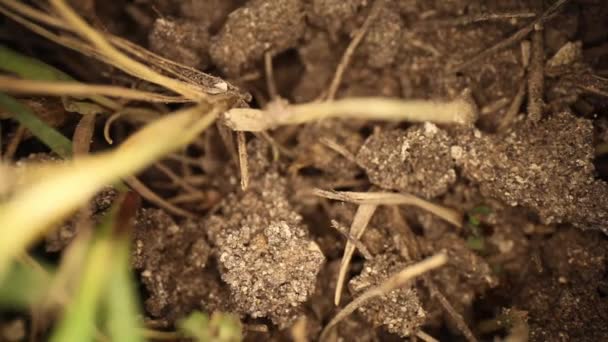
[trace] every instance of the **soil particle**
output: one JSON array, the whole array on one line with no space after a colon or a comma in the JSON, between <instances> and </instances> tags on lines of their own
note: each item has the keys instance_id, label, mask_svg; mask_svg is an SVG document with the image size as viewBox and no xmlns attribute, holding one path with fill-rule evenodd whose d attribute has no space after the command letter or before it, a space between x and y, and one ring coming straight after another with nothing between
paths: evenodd
<instances>
[{"instance_id":1,"label":"soil particle","mask_svg":"<svg viewBox=\"0 0 608 342\"><path fill-rule=\"evenodd\" d=\"M149 46L151 50L166 58L194 68L203 69L208 68L209 59L208 55L209 45L209 38L208 28L193 20L178 19L158 18L154 23L153 27L149 35Z\"/></svg>"},{"instance_id":2,"label":"soil particle","mask_svg":"<svg viewBox=\"0 0 608 342\"><path fill-rule=\"evenodd\" d=\"M371 300L360 308L359 307L358 312L376 327L382 326L390 332L404 337L412 335L426 320L426 312L422 307L417 294L417 290L413 287L404 287L392 291L382 296ZM396 256L389 254L384 254L367 261L364 265L362 273L349 282L349 288L355 297L369 289L379 285L389 277L402 270L407 265Z\"/></svg>"},{"instance_id":3,"label":"soil particle","mask_svg":"<svg viewBox=\"0 0 608 342\"><path fill-rule=\"evenodd\" d=\"M350 1L334 0L313 0L309 17L310 22L314 25L325 30L331 35L333 39L337 39L339 34L351 32L355 27L355 20L360 10L368 5L369 0L354 0Z\"/></svg>"},{"instance_id":4,"label":"soil particle","mask_svg":"<svg viewBox=\"0 0 608 342\"><path fill-rule=\"evenodd\" d=\"M269 317L276 324L283 328L292 324L299 314L300 307L314 292L317 274L326 260L317 244L309 238L307 229L302 223L302 217L292 209L286 198L286 181L274 171L270 171L251 184L249 190L243 194L234 194L228 197L221 207L222 215L212 216L205 225L210 233L211 238L217 247L217 253L222 279L228 284L237 310L255 317Z\"/></svg>"},{"instance_id":5,"label":"soil particle","mask_svg":"<svg viewBox=\"0 0 608 342\"><path fill-rule=\"evenodd\" d=\"M223 70L226 74L235 76L262 58L265 52L270 51L277 53L296 46L298 39L302 37L306 28L303 7L301 0L253 0L231 13L218 35L213 38L210 51L213 62Z\"/></svg>"},{"instance_id":6,"label":"soil particle","mask_svg":"<svg viewBox=\"0 0 608 342\"><path fill-rule=\"evenodd\" d=\"M498 199L511 206L523 206L536 210L544 224L569 222L583 229L600 229L608 234L608 183L594 179L594 170L593 127L591 121L578 118L567 112L554 115L537 125L527 122L518 122L510 132L495 136L486 136L477 131L460 136L462 154L457 161L466 177L479 183L482 195Z\"/></svg>"},{"instance_id":7,"label":"soil particle","mask_svg":"<svg viewBox=\"0 0 608 342\"><path fill-rule=\"evenodd\" d=\"M235 9L240 1L230 0L181 0L177 1L179 4L179 11L183 17L191 19L195 21L200 25L204 25L208 27L212 30L219 28L224 22L231 11Z\"/></svg>"},{"instance_id":8,"label":"soil particle","mask_svg":"<svg viewBox=\"0 0 608 342\"><path fill-rule=\"evenodd\" d=\"M64 249L74 238L77 234L77 227L80 215L78 213L73 216L63 225L47 234L45 248L47 252L58 252ZM118 193L113 187L106 187L97 194L90 202L90 206L91 222L95 225L100 223L102 219L110 208L117 197Z\"/></svg>"},{"instance_id":9,"label":"soil particle","mask_svg":"<svg viewBox=\"0 0 608 342\"><path fill-rule=\"evenodd\" d=\"M172 321L186 315L193 310L202 310L206 311L225 310L229 305L229 295L222 289L217 276L205 268L208 262L211 250L205 238L204 227L193 221L188 220L178 225L168 214L158 209L143 209L138 213L134 241L133 262L134 268L140 270L141 279L150 295L145 303L147 311L154 317L167 319Z\"/></svg>"},{"instance_id":10,"label":"soil particle","mask_svg":"<svg viewBox=\"0 0 608 342\"><path fill-rule=\"evenodd\" d=\"M417 125L405 130L377 131L367 139L357 154L357 162L367 173L371 182L385 189L392 189L411 193L427 198L433 198L446 192L456 179L456 175L450 149L451 140L447 133L430 122L423 125Z\"/></svg>"},{"instance_id":11,"label":"soil particle","mask_svg":"<svg viewBox=\"0 0 608 342\"><path fill-rule=\"evenodd\" d=\"M402 33L404 28L404 24L393 2L386 2L381 10L378 17L381 20L375 20L364 37L358 50L358 54L367 59L368 66L374 68L385 68L391 65L395 62L400 46Z\"/></svg>"},{"instance_id":12,"label":"soil particle","mask_svg":"<svg viewBox=\"0 0 608 342\"><path fill-rule=\"evenodd\" d=\"M516 306L528 311L531 341L603 341L608 339L608 328L606 324L608 317L608 303L605 291L608 284L607 271L608 248L606 238L597 232L585 232L574 229L564 229L559 231L541 246L542 266L528 277L522 290L514 300Z\"/></svg>"}]
</instances>

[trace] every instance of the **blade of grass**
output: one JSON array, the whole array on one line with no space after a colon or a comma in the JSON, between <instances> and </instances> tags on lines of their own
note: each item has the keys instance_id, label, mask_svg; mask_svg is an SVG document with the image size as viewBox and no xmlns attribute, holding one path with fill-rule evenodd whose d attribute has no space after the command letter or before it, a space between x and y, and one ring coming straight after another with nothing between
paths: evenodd
<instances>
[{"instance_id":1,"label":"blade of grass","mask_svg":"<svg viewBox=\"0 0 608 342\"><path fill-rule=\"evenodd\" d=\"M113 241L106 236L94 242L88 254L82 277L74 300L66 309L64 316L58 325L50 340L51 342L72 341L91 341L96 333L96 317L103 292L110 277L110 273L113 269L112 258L114 251L114 246ZM112 212L105 219L100 228L103 231L108 231L112 229L113 221L115 216Z\"/></svg>"},{"instance_id":2,"label":"blade of grass","mask_svg":"<svg viewBox=\"0 0 608 342\"><path fill-rule=\"evenodd\" d=\"M56 68L36 59L26 56L8 48L0 43L0 70L15 74L25 79L44 81L75 81L71 76ZM105 107L116 110L122 106L111 99L97 95L93 95L88 97L93 101Z\"/></svg>"},{"instance_id":3,"label":"blade of grass","mask_svg":"<svg viewBox=\"0 0 608 342\"><path fill-rule=\"evenodd\" d=\"M179 111L164 117L148 125L125 141L120 147L113 151L83 157L57 165L47 166L45 175L15 194L10 200L0 206L0 250L0 278L10 259L17 255L38 238L43 235L52 224L66 217L84 203L104 186L120 179L136 173L165 155L185 146L209 126L224 109L218 106L210 109L206 106L198 106Z\"/></svg>"},{"instance_id":4,"label":"blade of grass","mask_svg":"<svg viewBox=\"0 0 608 342\"><path fill-rule=\"evenodd\" d=\"M12 113L14 119L16 120L24 126L34 135L54 152L64 158L69 158L72 153L72 144L70 140L38 118L32 111L15 99L7 95L0 93L0 108Z\"/></svg>"}]
</instances>

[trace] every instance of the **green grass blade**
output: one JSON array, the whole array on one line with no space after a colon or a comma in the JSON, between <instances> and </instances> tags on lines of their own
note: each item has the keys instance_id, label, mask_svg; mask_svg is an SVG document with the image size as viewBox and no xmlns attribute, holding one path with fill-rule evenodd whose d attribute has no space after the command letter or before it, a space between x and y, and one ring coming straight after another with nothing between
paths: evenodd
<instances>
[{"instance_id":1,"label":"green grass blade","mask_svg":"<svg viewBox=\"0 0 608 342\"><path fill-rule=\"evenodd\" d=\"M23 309L38 302L48 293L49 287L48 276L33 268L25 265L19 262L14 262L4 281L0 283L0 304L3 309L9 308L14 309Z\"/></svg>"},{"instance_id":2,"label":"green grass blade","mask_svg":"<svg viewBox=\"0 0 608 342\"><path fill-rule=\"evenodd\" d=\"M209 126L213 123L223 108L217 107L210 110L206 105L182 110L166 116L146 126L128 139L118 148L112 151L91 155L56 165L46 166L43 178L39 174L37 179L15 193L13 197L0 205L0 278L11 260L44 234L55 223L66 218L102 188L127 176L135 174L162 157L187 145Z\"/></svg>"},{"instance_id":3,"label":"green grass blade","mask_svg":"<svg viewBox=\"0 0 608 342\"><path fill-rule=\"evenodd\" d=\"M35 136L53 151L63 158L69 158L72 153L72 142L59 132L41 120L28 108L15 99L5 94L0 93L0 107L6 111L11 113L13 118L23 125L25 127Z\"/></svg>"},{"instance_id":4,"label":"green grass blade","mask_svg":"<svg viewBox=\"0 0 608 342\"><path fill-rule=\"evenodd\" d=\"M107 304L108 330L111 341L121 341L138 342L143 341L141 334L141 328L139 318L138 295L135 289L135 283L130 270L130 258L128 241L120 241L112 262L114 266L114 270L110 280L108 296L106 300Z\"/></svg>"},{"instance_id":5,"label":"green grass blade","mask_svg":"<svg viewBox=\"0 0 608 342\"><path fill-rule=\"evenodd\" d=\"M58 80L73 80L70 76L59 70L49 65L38 60L21 54L8 48L4 45L0 45L0 70L12 73L26 79L51 81Z\"/></svg>"},{"instance_id":6,"label":"green grass blade","mask_svg":"<svg viewBox=\"0 0 608 342\"><path fill-rule=\"evenodd\" d=\"M52 336L50 341L54 342L75 341L92 341L96 333L96 318L99 311L100 303L112 271L112 266L113 245L111 239L104 237L94 242L88 254L83 273L75 298L66 309L63 317ZM110 230L114 217L112 212L106 218L99 230L104 231Z\"/></svg>"},{"instance_id":7,"label":"green grass blade","mask_svg":"<svg viewBox=\"0 0 608 342\"><path fill-rule=\"evenodd\" d=\"M34 58L29 57L19 53L1 44L0 45L0 70L17 75L25 79L45 81L75 81L71 76L56 68ZM116 110L122 106L113 100L103 96L90 96L89 98L98 104L114 110Z\"/></svg>"}]
</instances>

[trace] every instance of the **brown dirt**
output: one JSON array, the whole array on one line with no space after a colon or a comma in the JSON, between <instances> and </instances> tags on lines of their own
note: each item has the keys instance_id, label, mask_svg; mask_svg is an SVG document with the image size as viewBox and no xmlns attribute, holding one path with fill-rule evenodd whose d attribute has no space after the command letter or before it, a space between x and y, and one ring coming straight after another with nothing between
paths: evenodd
<instances>
[{"instance_id":1,"label":"brown dirt","mask_svg":"<svg viewBox=\"0 0 608 342\"><path fill-rule=\"evenodd\" d=\"M251 182L246 192L240 189L234 148L216 127L184 152L195 164L169 160L167 166L209 197L180 205L199 216L185 221L149 204L138 213L132 262L141 282L147 319L163 322L166 329L193 310L235 312L245 323L266 324L268 332L246 332L246 340L289 340L289 328L301 317L306 317L308 338L316 341L323 327L350 300L417 259L442 251L450 257L448 264L425 278L370 302L337 325L334 337L346 341L401 340L421 330L441 340L464 340L462 330L429 288L435 286L479 340L504 340L514 327L496 324L507 312L523 312L527 319L523 324L530 341L608 341L608 157L595 155L595 147L608 141L608 2L597 0L572 0L556 17L544 24L545 79L543 117L538 123L527 119L525 104L509 108L529 76L528 45L518 42L457 73L454 68L531 22L531 18L474 21L482 13L537 12L536 0L487 1L483 0L385 0L379 18L370 27L347 68L337 96L385 96L412 99L447 99L468 90L482 113L475 127L462 127L349 120L328 120L272 131L273 145L260 136L247 135ZM253 106L262 106L272 100L265 83L264 54L272 53L277 91L282 98L298 103L314 100L326 92L342 54L370 12L373 0L211 0L122 0L116 6L100 1L80 12L101 27L142 44L165 57L229 80L254 96ZM347 276L348 285L338 309L333 303L337 274L346 239L330 225L350 226L357 206L310 196L311 187L357 191L391 191L411 193L466 214L462 230L419 208L380 207L360 240L374 257L367 261L356 252ZM141 177L151 189L172 200L184 191L152 168ZM56 252L65 247L74 237L74 218L47 239L46 250ZM93 220L101 216L112 200L112 191L99 194L92 203ZM64 66L78 78L91 79L90 71L67 61ZM16 155L20 158L40 149L26 137ZM118 136L131 132L132 124L117 123ZM69 130L65 120L52 125ZM112 80L130 84L122 74ZM12 137L15 126L2 126ZM503 127L508 112L514 119Z\"/></svg>"}]
</instances>

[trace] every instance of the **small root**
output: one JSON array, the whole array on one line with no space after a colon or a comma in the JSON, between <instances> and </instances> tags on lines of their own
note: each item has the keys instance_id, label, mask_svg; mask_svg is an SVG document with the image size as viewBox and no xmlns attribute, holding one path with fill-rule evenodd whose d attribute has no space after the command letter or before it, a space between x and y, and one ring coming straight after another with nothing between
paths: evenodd
<instances>
[{"instance_id":1,"label":"small root","mask_svg":"<svg viewBox=\"0 0 608 342\"><path fill-rule=\"evenodd\" d=\"M466 61L462 63L448 68L449 72L456 72L461 71L471 66L480 64L480 62L493 55L516 44L527 36L539 25L541 25L556 15L569 0L558 0L535 20L522 28L507 38L499 42L493 46L472 57L466 59Z\"/></svg>"}]
</instances>

